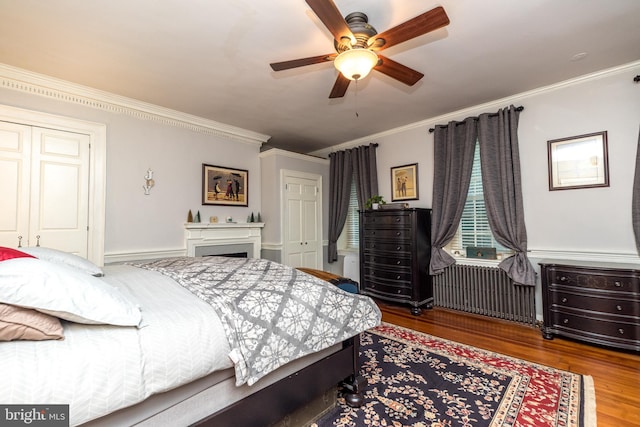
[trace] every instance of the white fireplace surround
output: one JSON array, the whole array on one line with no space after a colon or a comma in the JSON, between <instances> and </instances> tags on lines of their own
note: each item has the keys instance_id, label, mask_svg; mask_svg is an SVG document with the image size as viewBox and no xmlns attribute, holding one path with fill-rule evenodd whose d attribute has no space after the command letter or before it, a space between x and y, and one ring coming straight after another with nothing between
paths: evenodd
<instances>
[{"instance_id":1,"label":"white fireplace surround","mask_svg":"<svg viewBox=\"0 0 640 427\"><path fill-rule=\"evenodd\" d=\"M231 253L236 253L241 251L246 252L248 258L261 258L261 230L264 226L264 223L185 223L185 233L187 256L220 255Z\"/></svg>"}]
</instances>

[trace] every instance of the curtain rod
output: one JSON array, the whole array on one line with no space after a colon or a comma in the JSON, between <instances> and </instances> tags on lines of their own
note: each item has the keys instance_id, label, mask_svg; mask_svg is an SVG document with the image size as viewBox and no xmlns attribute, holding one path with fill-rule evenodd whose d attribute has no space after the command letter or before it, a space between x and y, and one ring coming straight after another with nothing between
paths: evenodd
<instances>
[{"instance_id":1,"label":"curtain rod","mask_svg":"<svg viewBox=\"0 0 640 427\"><path fill-rule=\"evenodd\" d=\"M518 111L520 112L524 110L524 107L522 106L518 106L520 107L516 107L516 111ZM429 131L429 133L433 133L435 130L435 128L430 128ZM493 114L488 115L491 117L498 115L497 114L497 113ZM436 125L439 126L445 126L443 125ZM458 122L461 123L463 122ZM477 118L476 119L477 121Z\"/></svg>"}]
</instances>

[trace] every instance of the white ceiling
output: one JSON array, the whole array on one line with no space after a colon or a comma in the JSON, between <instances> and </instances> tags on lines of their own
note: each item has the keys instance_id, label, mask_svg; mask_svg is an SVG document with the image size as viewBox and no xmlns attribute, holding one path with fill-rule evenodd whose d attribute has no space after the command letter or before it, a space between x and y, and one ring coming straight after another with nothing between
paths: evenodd
<instances>
[{"instance_id":1,"label":"white ceiling","mask_svg":"<svg viewBox=\"0 0 640 427\"><path fill-rule=\"evenodd\" d=\"M364 12L379 33L441 4L450 18L451 25L385 50L385 56L425 74L424 78L411 88L375 71L357 85L351 84L344 98L330 100L328 96L338 73L330 62L279 72L271 71L270 63L334 52L332 36L303 0L0 0L0 62L271 136L268 146L306 153L412 123L640 59L640 0L334 0L343 15L356 11ZM578 61L572 57L587 54Z\"/></svg>"}]
</instances>

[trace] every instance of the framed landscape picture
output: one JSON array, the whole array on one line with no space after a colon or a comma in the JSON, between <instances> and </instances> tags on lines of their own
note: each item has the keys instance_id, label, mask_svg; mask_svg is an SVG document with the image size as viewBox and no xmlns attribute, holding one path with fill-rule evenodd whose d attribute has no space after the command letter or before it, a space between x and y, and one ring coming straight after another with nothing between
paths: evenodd
<instances>
[{"instance_id":1,"label":"framed landscape picture","mask_svg":"<svg viewBox=\"0 0 640 427\"><path fill-rule=\"evenodd\" d=\"M206 164L202 164L202 171L203 182L202 189L202 205L248 206L248 170L236 169Z\"/></svg>"},{"instance_id":2,"label":"framed landscape picture","mask_svg":"<svg viewBox=\"0 0 640 427\"><path fill-rule=\"evenodd\" d=\"M580 188L609 187L609 175L607 145L607 131L547 141L548 142L549 180L549 190L575 189Z\"/></svg>"},{"instance_id":3,"label":"framed landscape picture","mask_svg":"<svg viewBox=\"0 0 640 427\"><path fill-rule=\"evenodd\" d=\"M418 200L418 163L404 165L391 168L392 201Z\"/></svg>"}]
</instances>

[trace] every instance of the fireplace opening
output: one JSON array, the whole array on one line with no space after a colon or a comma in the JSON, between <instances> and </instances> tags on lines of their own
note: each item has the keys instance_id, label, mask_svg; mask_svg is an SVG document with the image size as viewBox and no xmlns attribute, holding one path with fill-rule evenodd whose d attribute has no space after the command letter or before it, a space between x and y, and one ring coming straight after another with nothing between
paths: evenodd
<instances>
[{"instance_id":1,"label":"fireplace opening","mask_svg":"<svg viewBox=\"0 0 640 427\"><path fill-rule=\"evenodd\" d=\"M242 258L246 258L248 257L248 253L246 252L235 252L237 253L217 254L212 254L202 255L205 256L218 256L227 257Z\"/></svg>"}]
</instances>

